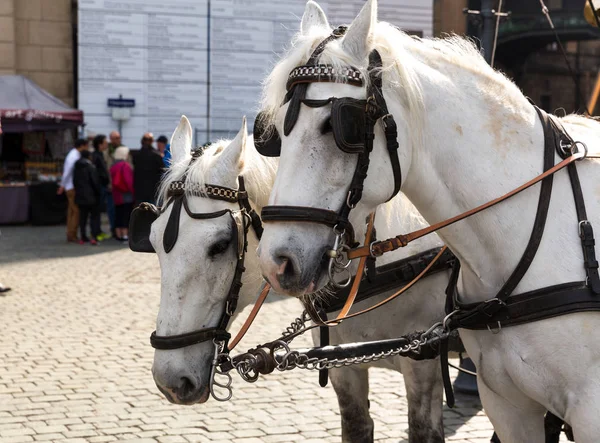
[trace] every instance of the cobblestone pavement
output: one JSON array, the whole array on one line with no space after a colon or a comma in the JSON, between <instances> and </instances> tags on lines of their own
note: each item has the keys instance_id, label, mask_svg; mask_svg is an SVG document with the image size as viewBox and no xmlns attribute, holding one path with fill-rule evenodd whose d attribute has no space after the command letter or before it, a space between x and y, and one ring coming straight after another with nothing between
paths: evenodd
<instances>
[{"instance_id":1,"label":"cobblestone pavement","mask_svg":"<svg viewBox=\"0 0 600 443\"><path fill-rule=\"evenodd\" d=\"M302 371L272 374L254 384L246 384L236 375L234 379L234 399L227 403L209 402L191 407L172 405L165 400L155 387L150 371L153 353L147 338L153 329L159 302L159 273L157 258L150 254L135 254L112 240L97 247L68 245L64 241L64 227L4 227L0 239L0 281L14 289L0 300L0 322L3 336L0 342L0 442L13 443L31 441L105 442L116 441L159 442L243 442L340 441L340 422L336 399L332 387L318 388L317 373ZM371 412L376 425L375 436L377 441L407 442L407 407L402 376L392 371L371 369ZM458 396L456 409L444 411L447 441L487 443L493 431L477 399ZM281 299L268 304L257 321L277 319L275 323L255 329L241 345L241 349L276 335L291 321L289 312L300 312L294 299ZM307 346L309 338L299 343Z\"/></svg>"}]
</instances>

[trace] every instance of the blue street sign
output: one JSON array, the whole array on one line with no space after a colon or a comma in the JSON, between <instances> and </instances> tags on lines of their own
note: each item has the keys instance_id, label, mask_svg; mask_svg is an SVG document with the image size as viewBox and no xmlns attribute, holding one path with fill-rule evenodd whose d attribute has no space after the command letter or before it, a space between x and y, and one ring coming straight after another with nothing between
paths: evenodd
<instances>
[{"instance_id":1,"label":"blue street sign","mask_svg":"<svg viewBox=\"0 0 600 443\"><path fill-rule=\"evenodd\" d=\"M113 108L131 108L135 107L135 99L113 98L109 98L107 102L107 106Z\"/></svg>"}]
</instances>

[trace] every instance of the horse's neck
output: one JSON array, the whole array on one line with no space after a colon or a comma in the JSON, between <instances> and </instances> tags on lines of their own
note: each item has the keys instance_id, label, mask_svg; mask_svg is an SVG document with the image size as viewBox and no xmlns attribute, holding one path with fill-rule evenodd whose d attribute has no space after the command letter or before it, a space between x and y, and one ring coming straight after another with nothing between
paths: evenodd
<instances>
[{"instance_id":1,"label":"horse's neck","mask_svg":"<svg viewBox=\"0 0 600 443\"><path fill-rule=\"evenodd\" d=\"M426 65L426 60L419 73L425 102L424 131L423 145L413 148L410 170L402 189L431 224L466 211L506 193L542 172L543 146L543 131L534 109L512 84L495 78L489 78L450 64L437 64L435 70ZM462 283L472 300L493 296L513 270L520 258L531 232L539 195L540 185L480 214L442 230L438 233L462 262ZM544 282L553 285L551 277Z\"/></svg>"}]
</instances>

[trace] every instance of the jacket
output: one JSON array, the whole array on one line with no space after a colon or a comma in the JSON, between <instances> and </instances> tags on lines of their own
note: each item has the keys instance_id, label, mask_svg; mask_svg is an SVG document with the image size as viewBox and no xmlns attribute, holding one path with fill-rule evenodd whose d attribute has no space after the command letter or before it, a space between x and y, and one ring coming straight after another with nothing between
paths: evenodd
<instances>
[{"instance_id":1,"label":"jacket","mask_svg":"<svg viewBox=\"0 0 600 443\"><path fill-rule=\"evenodd\" d=\"M128 162L121 160L114 163L110 170L110 174L113 185L112 192L114 203L116 205L121 205L127 203L133 203L134 191L135 190L133 172L131 167ZM126 185L127 191L117 190L114 185L115 182L122 182Z\"/></svg>"},{"instance_id":2,"label":"jacket","mask_svg":"<svg viewBox=\"0 0 600 443\"><path fill-rule=\"evenodd\" d=\"M81 158L75 163L73 177L73 181L75 192L75 202L77 205L88 206L94 206L98 204L101 192L101 188L97 172L95 167L89 159Z\"/></svg>"},{"instance_id":3,"label":"jacket","mask_svg":"<svg viewBox=\"0 0 600 443\"><path fill-rule=\"evenodd\" d=\"M163 159L157 151L150 147L143 147L138 151L133 153L134 179L134 188L136 191L136 202L154 202L158 186L160 182L163 173L164 167Z\"/></svg>"},{"instance_id":4,"label":"jacket","mask_svg":"<svg viewBox=\"0 0 600 443\"><path fill-rule=\"evenodd\" d=\"M92 161L97 170L99 181L102 187L107 188L110 182L110 178L106 162L103 153L98 151L94 151L92 155Z\"/></svg>"}]
</instances>

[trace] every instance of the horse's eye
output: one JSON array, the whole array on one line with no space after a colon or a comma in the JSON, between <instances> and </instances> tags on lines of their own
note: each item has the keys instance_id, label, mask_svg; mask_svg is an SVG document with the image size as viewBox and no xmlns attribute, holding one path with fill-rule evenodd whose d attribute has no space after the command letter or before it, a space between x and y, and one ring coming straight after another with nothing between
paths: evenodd
<instances>
[{"instance_id":1,"label":"horse's eye","mask_svg":"<svg viewBox=\"0 0 600 443\"><path fill-rule=\"evenodd\" d=\"M322 123L320 131L323 135L328 133L333 131L332 130L331 120L332 119L328 118Z\"/></svg>"},{"instance_id":2,"label":"horse's eye","mask_svg":"<svg viewBox=\"0 0 600 443\"><path fill-rule=\"evenodd\" d=\"M220 254L221 254L227 250L230 244L230 240L222 240L212 245L209 250L209 255L210 257L214 257Z\"/></svg>"}]
</instances>

